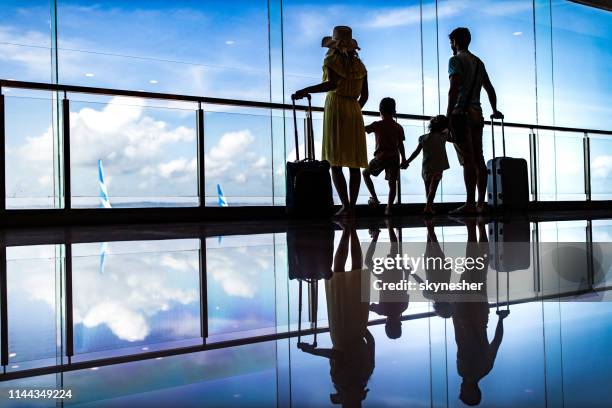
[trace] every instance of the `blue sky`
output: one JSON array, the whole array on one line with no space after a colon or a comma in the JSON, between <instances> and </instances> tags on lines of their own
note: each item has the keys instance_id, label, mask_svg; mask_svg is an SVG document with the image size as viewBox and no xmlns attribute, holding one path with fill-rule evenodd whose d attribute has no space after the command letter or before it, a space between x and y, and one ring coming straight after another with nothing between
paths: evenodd
<instances>
[{"instance_id":1,"label":"blue sky","mask_svg":"<svg viewBox=\"0 0 612 408\"><path fill-rule=\"evenodd\" d=\"M350 24L362 48L361 56L369 70L371 98L366 108L374 111L381 96L395 96L400 112L434 114L445 109L447 84L446 64L450 53L446 34L457 25L469 26L473 33L472 50L484 60L499 96L499 105L508 121L536 123L536 69L534 55L537 50L537 117L539 123L611 129L612 59L608 45L612 36L611 14L563 1L552 1L552 53L548 2L536 1L536 36L534 42L532 1L483 1L467 0L438 2L438 30L436 34L434 2L399 1L283 1L283 39L268 43L268 1L102 2L58 1L59 78L62 83L258 100L283 101L276 91L284 76L285 95L319 80L324 50L319 47L321 36L328 35L335 24ZM93 102L73 104L73 202L79 206L97 206L96 159L104 160L111 202L146 201L192 204L197 200L195 124L194 105L73 95L71 99ZM284 161L293 154L291 122L287 122L286 143L280 116L270 121L270 111L204 107L225 112L206 114L207 192L214 203L215 185L221 183L231 203L270 203L273 192L282 199ZM14 100L7 100L7 175L9 207L52 205L53 164L50 102L42 100ZM37 0L4 2L0 9L0 77L49 82L51 78L49 2ZM540 183L550 187L545 198L574 197L582 193L582 152L575 149L580 142L549 142L543 134L541 146ZM592 167L595 191L611 194L612 141L598 141ZM441 191L447 201L461 200L461 174L450 146L451 170L446 173ZM403 191L406 201L422 201L418 164L403 173ZM517 156L528 156L527 134L516 132L512 146ZM411 151L423 124L412 122L407 129L407 149ZM51 95L9 91L6 96L26 95L46 99ZM274 13L270 24L277 29L281 23ZM385 183L378 179L377 186L385 193ZM284 66L277 57L282 46ZM556 155L542 154L554 148ZM485 116L490 109L484 102ZM322 104L322 95L314 103Z\"/></svg>"}]
</instances>

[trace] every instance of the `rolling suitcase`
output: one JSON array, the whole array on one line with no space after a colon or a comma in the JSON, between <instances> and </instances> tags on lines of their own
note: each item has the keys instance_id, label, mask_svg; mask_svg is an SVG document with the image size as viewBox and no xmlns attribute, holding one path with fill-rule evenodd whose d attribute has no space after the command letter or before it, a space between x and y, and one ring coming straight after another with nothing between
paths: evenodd
<instances>
[{"instance_id":1,"label":"rolling suitcase","mask_svg":"<svg viewBox=\"0 0 612 408\"><path fill-rule=\"evenodd\" d=\"M529 202L528 181L527 163L525 159L511 158L505 156L505 145L504 122L502 117L501 122L503 157L495 157L494 119L491 117L491 124L493 159L487 162L488 181L487 179L488 200L489 206L493 208L505 210L526 210Z\"/></svg>"},{"instance_id":2,"label":"rolling suitcase","mask_svg":"<svg viewBox=\"0 0 612 408\"><path fill-rule=\"evenodd\" d=\"M290 280L298 279L299 280L310 281L322 279L330 279L332 276L332 268L334 252L334 243L335 231L331 223L315 227L299 227L289 226L286 236L287 242L288 272Z\"/></svg>"},{"instance_id":3,"label":"rolling suitcase","mask_svg":"<svg viewBox=\"0 0 612 408\"><path fill-rule=\"evenodd\" d=\"M308 95L308 110L306 115L307 121L305 132L305 158L300 161L299 154L298 135L295 100L292 100L293 107L294 134L296 150L296 161L286 163L286 210L289 215L308 217L322 217L331 215L333 211L333 202L330 171L330 164L326 161L315 161L311 100Z\"/></svg>"},{"instance_id":4,"label":"rolling suitcase","mask_svg":"<svg viewBox=\"0 0 612 408\"><path fill-rule=\"evenodd\" d=\"M489 224L489 254L490 264L494 270L501 272L509 272L519 270L524 270L530 268L531 262L531 244L530 240L531 234L529 221L525 220L513 220L509 222L494 221Z\"/></svg>"}]
</instances>

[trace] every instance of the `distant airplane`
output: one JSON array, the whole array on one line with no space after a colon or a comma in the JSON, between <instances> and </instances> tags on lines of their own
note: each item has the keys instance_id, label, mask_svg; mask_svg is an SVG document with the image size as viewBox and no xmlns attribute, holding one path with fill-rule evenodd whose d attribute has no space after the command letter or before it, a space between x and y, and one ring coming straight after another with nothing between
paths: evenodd
<instances>
[{"instance_id":1,"label":"distant airplane","mask_svg":"<svg viewBox=\"0 0 612 408\"><path fill-rule=\"evenodd\" d=\"M225 198L221 187L220 184L217 184L218 202L219 207L228 207L228 204ZM219 246L222 243L223 237L222 235L218 236L218 242Z\"/></svg>"},{"instance_id":2,"label":"distant airplane","mask_svg":"<svg viewBox=\"0 0 612 408\"><path fill-rule=\"evenodd\" d=\"M111 208L111 206L108 195L108 191L106 186L103 168L101 160L98 160L98 182L100 190L99 195L100 200L102 208Z\"/></svg>"},{"instance_id":3,"label":"distant airplane","mask_svg":"<svg viewBox=\"0 0 612 408\"><path fill-rule=\"evenodd\" d=\"M100 204L102 208L112 208L110 202L108 195L108 190L105 181L104 173L102 164L102 160L98 160L98 181L100 192L99 191ZM104 275L105 265L106 252L108 244L107 242L102 242L100 249L100 256L99 273Z\"/></svg>"},{"instance_id":4,"label":"distant airplane","mask_svg":"<svg viewBox=\"0 0 612 408\"><path fill-rule=\"evenodd\" d=\"M228 204L225 198L221 187L220 184L217 184L218 202L218 206L221 207L228 207Z\"/></svg>"}]
</instances>

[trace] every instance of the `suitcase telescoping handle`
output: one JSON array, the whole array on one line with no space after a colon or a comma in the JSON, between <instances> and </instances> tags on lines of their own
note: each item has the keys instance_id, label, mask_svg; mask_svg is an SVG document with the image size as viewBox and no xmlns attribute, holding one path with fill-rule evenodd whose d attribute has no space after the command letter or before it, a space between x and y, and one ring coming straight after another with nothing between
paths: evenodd
<instances>
[{"instance_id":1,"label":"suitcase telescoping handle","mask_svg":"<svg viewBox=\"0 0 612 408\"><path fill-rule=\"evenodd\" d=\"M510 278L509 280L509 271L505 271L506 275L506 311L500 311L499 286L499 278L500 268L498 263L497 265L497 258L499 255L499 251L497 237L497 224L496 227L496 238L495 245L497 254L496 257L496 314L501 316L502 314L509 315L510 311L509 308L510 304L509 287Z\"/></svg>"},{"instance_id":2,"label":"suitcase telescoping handle","mask_svg":"<svg viewBox=\"0 0 612 408\"><path fill-rule=\"evenodd\" d=\"M317 319L318 297L318 280L309 280L308 282L309 298L309 312L311 329L314 328L314 338L311 346L317 348ZM301 337L302 332L301 329L302 303L303 299L302 290L302 280L299 280L298 299L298 348L302 346Z\"/></svg>"},{"instance_id":3,"label":"suitcase telescoping handle","mask_svg":"<svg viewBox=\"0 0 612 408\"><path fill-rule=\"evenodd\" d=\"M311 95L309 94L307 95L308 105L308 109L306 113L305 145L305 159L315 160L314 149L314 140L312 118L312 114ZM292 95L292 101L294 129L294 137L296 152L296 161L300 161L299 154L299 148L298 133L297 120L295 99Z\"/></svg>"},{"instance_id":4,"label":"suitcase telescoping handle","mask_svg":"<svg viewBox=\"0 0 612 408\"><path fill-rule=\"evenodd\" d=\"M497 157L496 156L495 151L495 134L494 136L495 120L494 115L491 115L491 124L492 144L492 148L493 158ZM503 115L502 115L500 120L501 124L502 144L502 149L503 157L507 156L506 155L505 142L504 119Z\"/></svg>"}]
</instances>

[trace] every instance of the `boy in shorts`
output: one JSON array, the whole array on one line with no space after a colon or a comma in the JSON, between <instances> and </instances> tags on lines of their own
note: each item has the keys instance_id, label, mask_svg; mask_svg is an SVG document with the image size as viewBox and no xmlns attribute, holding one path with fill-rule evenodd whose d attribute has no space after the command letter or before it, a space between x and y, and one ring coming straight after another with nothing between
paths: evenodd
<instances>
[{"instance_id":1,"label":"boy in shorts","mask_svg":"<svg viewBox=\"0 0 612 408\"><path fill-rule=\"evenodd\" d=\"M400 167L406 168L407 164L403 142L405 139L403 128L393 119L396 112L396 104L394 99L387 97L381 100L379 107L382 120L377 121L365 127L367 133L375 133L375 138L376 146L373 159L369 163L368 167L363 170L364 182L371 195L368 203L372 208L380 204L372 181L371 176L378 176L384 169L385 173L385 178L389 184L389 192L385 215L391 215L391 209L396 196L397 188L397 183Z\"/></svg>"},{"instance_id":2,"label":"boy in shorts","mask_svg":"<svg viewBox=\"0 0 612 408\"><path fill-rule=\"evenodd\" d=\"M442 178L443 171L449 168L449 164L445 146L446 141L452 141L448 132L448 118L442 114L431 118L429 125L429 133L419 137L418 146L408 159L406 164L410 164L423 150L422 173L426 193L427 203L423 211L424 215L435 215L433 203L437 190L437 188Z\"/></svg>"}]
</instances>

